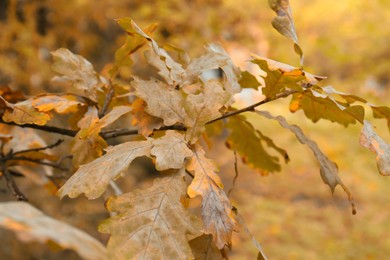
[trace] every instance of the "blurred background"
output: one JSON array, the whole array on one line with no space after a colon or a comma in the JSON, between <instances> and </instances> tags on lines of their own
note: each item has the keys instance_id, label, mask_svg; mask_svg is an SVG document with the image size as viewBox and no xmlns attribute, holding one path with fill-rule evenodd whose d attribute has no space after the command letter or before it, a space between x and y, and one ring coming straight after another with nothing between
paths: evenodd
<instances>
[{"instance_id":1,"label":"blurred background","mask_svg":"<svg viewBox=\"0 0 390 260\"><path fill-rule=\"evenodd\" d=\"M157 21L159 25L154 37L160 45L171 44L187 51L190 57L196 57L202 53L207 43L220 42L241 69L252 69L248 61L251 53L294 65L299 67L299 57L293 53L292 42L275 32L270 23L274 15L266 0L154 0L126 0L104 1L78 0L0 0L0 86L8 85L13 89L32 95L44 92L62 92L59 87L52 84L51 52L63 46L91 61L97 71L104 70L105 65L112 61L116 50L124 43L126 35L116 23L115 18L132 17L142 28ZM353 193L358 213L353 217L344 191L337 187L333 196L319 176L319 168L314 157L308 149L297 142L292 134L280 128L276 123L248 114L252 123L289 153L292 161L283 167L282 172L264 177L239 162L239 177L230 198L246 221L249 229L263 247L270 259L386 259L390 254L390 180L378 175L374 155L358 144L361 125L353 125L347 128L321 119L315 124L305 118L302 112L291 114L288 110L288 99L265 105L260 110L268 110L274 115L284 115L290 123L297 123L311 139L315 140L327 155L339 164L340 176ZM305 57L304 67L308 72L329 77L321 85L331 85L338 90L357 94L378 105L390 105L390 0L327 0L290 0L297 32ZM83 198L62 201L25 180L17 180L32 204L49 215L87 231L104 242L108 238L96 231L97 224L107 216L103 206L103 199L88 201ZM1 230L0 254L11 259L78 259L73 252L54 253L36 243L22 245L23 250L15 250L21 245L9 232ZM208 155L220 165L220 174L228 191L231 187L234 174L234 155L217 140ZM233 248L229 254L232 259L255 259L256 251L249 238L241 231L233 235ZM140 162L119 183L124 191L130 191L135 185L143 185L147 171ZM147 76L149 67L135 58L133 66L122 70L120 75L124 81L132 74ZM376 131L386 142L390 143L389 131L384 120L375 120ZM249 93L239 106L259 100L261 94ZM14 200L1 183L0 201Z\"/></svg>"}]
</instances>

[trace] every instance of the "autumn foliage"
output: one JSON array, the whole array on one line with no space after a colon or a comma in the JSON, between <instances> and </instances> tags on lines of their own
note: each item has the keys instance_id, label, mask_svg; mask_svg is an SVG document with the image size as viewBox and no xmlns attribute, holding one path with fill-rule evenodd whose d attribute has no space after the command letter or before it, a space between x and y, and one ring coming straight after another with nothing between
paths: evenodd
<instances>
[{"instance_id":1,"label":"autumn foliage","mask_svg":"<svg viewBox=\"0 0 390 260\"><path fill-rule=\"evenodd\" d=\"M25 202L0 203L0 225L38 241L54 241L62 247L75 249L83 258L91 259L222 259L231 245L233 232L241 230L249 232L239 211L239 205L232 205L218 173L218 167L213 160L207 157L207 146L212 147L213 137L223 138L228 148L246 164L263 175L281 170L281 163L290 161L287 152L253 126L243 113L250 112L257 116L276 121L312 151L320 166L319 173L324 182L333 191L338 184L346 193L354 215L356 211L352 195L338 174L338 166L323 153L316 143L308 138L298 126L289 124L282 116L272 115L272 111L260 111L261 105L291 96L289 109L292 113L302 110L307 118L314 122L324 119L346 126L357 123L364 125L359 142L375 153L380 175L390 175L390 146L379 137L365 118L365 108L371 109L375 118L387 120L390 129L390 107L376 106L358 96L341 92L319 83L327 77L311 74L303 69L303 53L296 34L288 1L268 1L277 15L271 23L279 32L294 41L294 51L299 55L301 66L296 67L255 55L249 60L262 71L262 75L254 75L237 67L221 45L209 44L201 56L192 59L181 49L159 45L152 36L156 26L152 25L142 29L129 17L116 20L127 34L126 42L117 51L113 62L105 66L101 72L97 72L89 61L65 48L52 51L52 68L58 75L53 80L65 86L63 93L47 93L29 97L5 86L1 88L0 106L1 116L1 175L18 201L28 201L12 178L18 175L26 176L37 183L54 189L58 186L57 196L74 198L83 194L89 199L100 198L109 188L117 191L115 180L125 175L130 164L139 157L149 157L159 173L150 188L119 192L108 198L105 205L111 216L98 226L100 232L110 234L110 239L106 248L93 238L78 230L46 216ZM120 75L121 69L134 64L133 54L143 52L148 65L158 71L156 77L146 78L132 74L131 80L124 80ZM241 109L235 105L235 95L248 88L262 90L264 100ZM72 138L64 145L62 140L47 145L36 129ZM64 238L75 237L79 240L67 240L43 230L50 225L61 232L70 232ZM133 136L132 140L109 145L108 141L121 136ZM72 176L63 183L56 178L58 172L71 172ZM53 153L52 148L61 148L64 153L71 155L71 162L60 154ZM202 198L198 210L188 205L196 198ZM259 259L266 258L258 242L252 239L259 252ZM19 216L18 211L29 211L29 220ZM221 76L205 77L207 71L214 71Z\"/></svg>"}]
</instances>

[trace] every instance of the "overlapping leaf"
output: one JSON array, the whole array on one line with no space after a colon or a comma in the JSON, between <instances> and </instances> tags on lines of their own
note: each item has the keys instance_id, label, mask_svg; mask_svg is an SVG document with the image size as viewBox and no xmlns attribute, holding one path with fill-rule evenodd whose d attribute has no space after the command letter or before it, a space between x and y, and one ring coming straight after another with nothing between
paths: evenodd
<instances>
[{"instance_id":1,"label":"overlapping leaf","mask_svg":"<svg viewBox=\"0 0 390 260\"><path fill-rule=\"evenodd\" d=\"M53 55L54 61L52 69L63 76L56 77L55 80L60 81L69 82L78 89L83 90L86 96L95 102L97 99L97 91L101 88L104 78L100 76L95 71L91 63L82 57L73 53L67 49L62 48L50 53Z\"/></svg>"},{"instance_id":2,"label":"overlapping leaf","mask_svg":"<svg viewBox=\"0 0 390 260\"><path fill-rule=\"evenodd\" d=\"M263 111L257 111L255 112L269 119L276 120L282 127L287 129L294 133L298 140L303 144L307 145L311 150L317 159L320 165L320 174L322 179L324 183L328 185L333 193L336 186L339 185L342 187L347 194L352 206L352 210L353 214L356 214L352 197L351 193L341 180L338 175L338 168L337 164L330 160L328 158L318 147L316 143L305 136L302 130L298 126L294 125L289 125L283 116L279 116L273 117L269 112Z\"/></svg>"},{"instance_id":3,"label":"overlapping leaf","mask_svg":"<svg viewBox=\"0 0 390 260\"><path fill-rule=\"evenodd\" d=\"M357 121L362 123L364 119L364 108L359 105L351 106L346 104L342 104L338 102L334 99L330 97L326 94L322 94L312 89L308 89L307 91L299 93L294 94L293 98L290 104L290 111L295 112L302 108L306 116L314 122L316 122L321 119L325 119L347 126L350 124L354 124Z\"/></svg>"},{"instance_id":4,"label":"overlapping leaf","mask_svg":"<svg viewBox=\"0 0 390 260\"><path fill-rule=\"evenodd\" d=\"M108 259L106 250L100 242L88 234L65 223L54 219L44 214L29 204L24 202L5 202L0 204L0 226L7 229L14 231L20 240L27 242L32 241L38 241L42 243L47 242L54 242L62 248L69 249L76 251L79 255L85 259L96 260L101 260Z\"/></svg>"},{"instance_id":5,"label":"overlapping leaf","mask_svg":"<svg viewBox=\"0 0 390 260\"><path fill-rule=\"evenodd\" d=\"M213 162L205 157L203 149L199 145L195 145L193 152L193 156L187 165L187 170L194 174L194 178L187 191L188 195L193 198L199 195L202 197L202 217L204 225L204 232L207 234L212 234L213 240L219 249L231 243L231 235L236 226L236 222L232 213L232 207L228 198L223 190L223 186L219 176L216 173L216 168Z\"/></svg>"},{"instance_id":6,"label":"overlapping leaf","mask_svg":"<svg viewBox=\"0 0 390 260\"><path fill-rule=\"evenodd\" d=\"M137 98L131 105L132 109L132 125L136 125L138 128L138 133L146 137L153 133L153 130L156 129L160 128L163 124L163 120L157 117L153 116L149 114L145 111L147 105L145 101L141 98Z\"/></svg>"},{"instance_id":7,"label":"overlapping leaf","mask_svg":"<svg viewBox=\"0 0 390 260\"><path fill-rule=\"evenodd\" d=\"M151 141L147 140L148 141L132 141L123 143L119 145L109 147L105 149L106 153L102 156L87 164L82 165L61 188L58 193L62 198L66 195L72 198L76 197L82 193L84 193L90 199L94 199L100 196L105 190L110 181L114 180L124 173L124 172L135 158L143 156L150 156L150 151L152 147Z\"/></svg>"},{"instance_id":8,"label":"overlapping leaf","mask_svg":"<svg viewBox=\"0 0 390 260\"><path fill-rule=\"evenodd\" d=\"M105 205L109 211L119 214L104 221L99 227L99 231L105 233L110 233L111 237L108 243L108 247L111 257L117 259L193 259L190 247L187 241L187 234L199 235L199 226L198 222L183 206L180 201L180 197L185 194L187 186L183 176L184 169L183 170L167 172L163 178L159 178L155 180L152 187L144 190L138 190L115 197L109 198Z\"/></svg>"},{"instance_id":9,"label":"overlapping leaf","mask_svg":"<svg viewBox=\"0 0 390 260\"><path fill-rule=\"evenodd\" d=\"M192 151L188 148L184 138L184 135L179 133L176 131L168 130L164 136L156 139L151 142L154 146L151 151L151 154L156 157L156 169L160 171L171 169L179 169L183 167L185 159L192 156Z\"/></svg>"},{"instance_id":10,"label":"overlapping leaf","mask_svg":"<svg viewBox=\"0 0 390 260\"><path fill-rule=\"evenodd\" d=\"M245 117L239 115L230 118L226 126L230 130L230 134L227 139L227 144L230 149L236 150L241 157L243 162L247 164L251 167L257 170L262 174L265 175L271 172L275 172L281 169L278 158L269 154L263 146L263 142L266 142L268 146L280 153L287 161L288 157L287 152L273 144L272 140L266 137L259 131L254 128L251 123L247 121Z\"/></svg>"},{"instance_id":11,"label":"overlapping leaf","mask_svg":"<svg viewBox=\"0 0 390 260\"><path fill-rule=\"evenodd\" d=\"M283 93L287 90L292 90L303 91L306 85L311 85L315 84L319 81L323 80L325 77L314 75L304 71L300 68L298 68L282 63L269 59L256 56L251 62L259 66L260 69L267 73L267 75L263 77L266 85L262 89L262 93L269 99L273 99L279 94Z\"/></svg>"},{"instance_id":12,"label":"overlapping leaf","mask_svg":"<svg viewBox=\"0 0 390 260\"><path fill-rule=\"evenodd\" d=\"M363 147L367 148L376 154L376 158L378 170L381 175L386 176L390 176L390 145L384 142L383 139L378 136L373 129L372 125L368 121L364 120L364 126L361 133L360 138L360 143Z\"/></svg>"},{"instance_id":13,"label":"overlapping leaf","mask_svg":"<svg viewBox=\"0 0 390 260\"><path fill-rule=\"evenodd\" d=\"M218 249L213 242L213 240L212 235L207 235L203 234L203 235L189 241L193 255L195 259L204 260L221 260L223 259L221 253Z\"/></svg>"},{"instance_id":14,"label":"overlapping leaf","mask_svg":"<svg viewBox=\"0 0 390 260\"><path fill-rule=\"evenodd\" d=\"M115 106L110 112L100 119L98 117L98 112L96 107L89 107L87 112L84 116L79 122L78 125L80 129L79 131L73 140L71 146L71 150L73 154L73 164L77 167L82 164L87 163L101 156L104 149L107 145L106 141L99 135L101 129L111 124L121 116L131 111L131 108L126 106Z\"/></svg>"}]
</instances>

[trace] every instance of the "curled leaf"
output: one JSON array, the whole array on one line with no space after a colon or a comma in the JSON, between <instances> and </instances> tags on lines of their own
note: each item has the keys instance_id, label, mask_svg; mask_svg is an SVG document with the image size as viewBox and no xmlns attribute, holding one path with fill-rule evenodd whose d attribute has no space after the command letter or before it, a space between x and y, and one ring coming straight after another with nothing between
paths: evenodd
<instances>
[{"instance_id":1,"label":"curled leaf","mask_svg":"<svg viewBox=\"0 0 390 260\"><path fill-rule=\"evenodd\" d=\"M365 120L364 122L364 126L361 133L360 138L360 143L363 147L367 148L376 154L376 158L378 170L381 175L386 176L390 176L390 145L384 142L374 131L372 126L369 122Z\"/></svg>"}]
</instances>

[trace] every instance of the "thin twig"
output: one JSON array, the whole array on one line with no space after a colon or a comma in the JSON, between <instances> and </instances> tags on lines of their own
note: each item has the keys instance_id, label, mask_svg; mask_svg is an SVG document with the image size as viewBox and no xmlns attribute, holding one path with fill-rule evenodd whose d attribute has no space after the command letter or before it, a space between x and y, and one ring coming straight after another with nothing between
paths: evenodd
<instances>
[{"instance_id":1,"label":"thin twig","mask_svg":"<svg viewBox=\"0 0 390 260\"><path fill-rule=\"evenodd\" d=\"M193 178L194 180L195 177L192 173L187 170L185 170L187 174Z\"/></svg>"},{"instance_id":2,"label":"thin twig","mask_svg":"<svg viewBox=\"0 0 390 260\"><path fill-rule=\"evenodd\" d=\"M234 165L235 175L234 177L232 186L228 192L227 196L228 196L229 199L231 193L235 187L235 185L239 175L238 170L238 166L237 153L235 149L234 151Z\"/></svg>"},{"instance_id":3,"label":"thin twig","mask_svg":"<svg viewBox=\"0 0 390 260\"><path fill-rule=\"evenodd\" d=\"M13 155L22 154L20 153L35 152L40 151L53 148L61 144L64 140L60 139L55 143L44 147L29 149L18 151L13 153Z\"/></svg>"},{"instance_id":4,"label":"thin twig","mask_svg":"<svg viewBox=\"0 0 390 260\"><path fill-rule=\"evenodd\" d=\"M0 123L17 126L24 128L30 128L44 131L54 133L60 134L62 135L74 137L77 133L78 131L71 130L67 129L60 128L46 125L41 126L41 125L30 124L26 124L20 125L13 122L7 122L3 121L0 117Z\"/></svg>"},{"instance_id":5,"label":"thin twig","mask_svg":"<svg viewBox=\"0 0 390 260\"><path fill-rule=\"evenodd\" d=\"M5 162L4 162L2 163L1 164L1 170L6 181L6 183L9 189L12 193L17 199L19 201L28 201L28 200L24 194L20 191L16 184L11 175L8 171Z\"/></svg>"},{"instance_id":6,"label":"thin twig","mask_svg":"<svg viewBox=\"0 0 390 260\"><path fill-rule=\"evenodd\" d=\"M69 169L60 166L60 165L47 162L26 157L20 156L18 157L12 157L7 159L8 161L12 160L16 160L27 161L38 164L49 166L63 171L67 171Z\"/></svg>"},{"instance_id":7,"label":"thin twig","mask_svg":"<svg viewBox=\"0 0 390 260\"><path fill-rule=\"evenodd\" d=\"M115 93L115 91L111 83L111 81L108 85L108 93L106 94L104 103L102 108L98 115L99 118L102 118L105 114L106 113L110 103L111 103L113 97Z\"/></svg>"}]
</instances>

